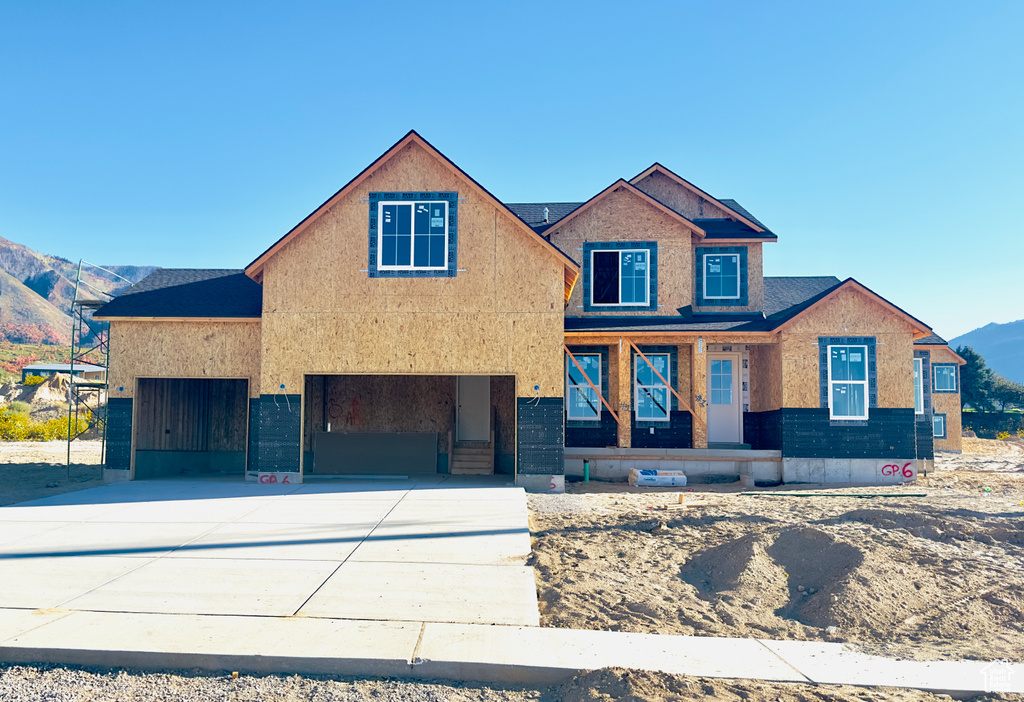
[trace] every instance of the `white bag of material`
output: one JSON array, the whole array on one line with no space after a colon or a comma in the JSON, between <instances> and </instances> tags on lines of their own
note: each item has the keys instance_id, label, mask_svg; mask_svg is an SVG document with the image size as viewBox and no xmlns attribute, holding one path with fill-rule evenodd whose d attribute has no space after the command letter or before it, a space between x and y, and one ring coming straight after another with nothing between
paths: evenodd
<instances>
[{"instance_id":1,"label":"white bag of material","mask_svg":"<svg viewBox=\"0 0 1024 702\"><path fill-rule=\"evenodd\" d=\"M640 470L634 469L629 472L628 481L631 486L668 486L673 487L686 486L687 482L686 476L682 471L676 470Z\"/></svg>"}]
</instances>

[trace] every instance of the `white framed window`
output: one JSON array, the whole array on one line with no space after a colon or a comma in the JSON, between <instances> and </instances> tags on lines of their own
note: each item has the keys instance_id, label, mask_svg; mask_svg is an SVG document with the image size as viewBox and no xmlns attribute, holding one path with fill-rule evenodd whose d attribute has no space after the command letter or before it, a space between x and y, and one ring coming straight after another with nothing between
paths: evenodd
<instances>
[{"instance_id":1,"label":"white framed window","mask_svg":"<svg viewBox=\"0 0 1024 702\"><path fill-rule=\"evenodd\" d=\"M740 255L736 253L726 253L724 254L705 254L703 258L703 296L705 300L718 299L740 299Z\"/></svg>"},{"instance_id":2,"label":"white framed window","mask_svg":"<svg viewBox=\"0 0 1024 702\"><path fill-rule=\"evenodd\" d=\"M670 421L670 398L668 386L658 378L651 366L667 381L670 376L670 354L645 354L650 363L645 362L638 354L635 358L634 385L634 410L638 421Z\"/></svg>"},{"instance_id":3,"label":"white framed window","mask_svg":"<svg viewBox=\"0 0 1024 702\"><path fill-rule=\"evenodd\" d=\"M933 414L933 438L944 439L946 438L946 414Z\"/></svg>"},{"instance_id":4,"label":"white framed window","mask_svg":"<svg viewBox=\"0 0 1024 702\"><path fill-rule=\"evenodd\" d=\"M378 207L377 270L446 270L448 266L448 201L380 201Z\"/></svg>"},{"instance_id":5,"label":"white framed window","mask_svg":"<svg viewBox=\"0 0 1024 702\"><path fill-rule=\"evenodd\" d=\"M915 358L913 362L915 401L915 414L924 414L923 368L923 359Z\"/></svg>"},{"instance_id":6,"label":"white framed window","mask_svg":"<svg viewBox=\"0 0 1024 702\"><path fill-rule=\"evenodd\" d=\"M867 346L857 345L829 345L828 350L828 392L830 419L845 420L860 420L868 418L868 379Z\"/></svg>"},{"instance_id":7,"label":"white framed window","mask_svg":"<svg viewBox=\"0 0 1024 702\"><path fill-rule=\"evenodd\" d=\"M597 354L573 354L580 367L567 355L565 359L566 365L566 403L567 419L575 421L599 421L601 412L601 400L595 388L601 388L601 356Z\"/></svg>"},{"instance_id":8,"label":"white framed window","mask_svg":"<svg viewBox=\"0 0 1024 702\"><path fill-rule=\"evenodd\" d=\"M596 249L590 251L591 285L591 306L650 306L650 250L644 249L600 250Z\"/></svg>"},{"instance_id":9,"label":"white framed window","mask_svg":"<svg viewBox=\"0 0 1024 702\"><path fill-rule=\"evenodd\" d=\"M946 392L953 393L958 392L957 373L957 364L933 364L933 391L938 392Z\"/></svg>"}]
</instances>

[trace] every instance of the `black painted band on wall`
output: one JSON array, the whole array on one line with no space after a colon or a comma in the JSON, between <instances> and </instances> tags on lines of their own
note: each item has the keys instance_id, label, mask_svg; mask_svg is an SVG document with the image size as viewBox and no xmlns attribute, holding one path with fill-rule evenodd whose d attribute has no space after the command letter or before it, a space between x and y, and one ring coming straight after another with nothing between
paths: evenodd
<instances>
[{"instance_id":1,"label":"black painted band on wall","mask_svg":"<svg viewBox=\"0 0 1024 702\"><path fill-rule=\"evenodd\" d=\"M539 398L517 398L517 473L525 475L564 475L564 399L560 397L541 397Z\"/></svg>"},{"instance_id":2,"label":"black painted band on wall","mask_svg":"<svg viewBox=\"0 0 1024 702\"><path fill-rule=\"evenodd\" d=\"M105 462L105 468L115 470L131 470L131 455L133 400L129 398L110 398L107 403L106 453Z\"/></svg>"},{"instance_id":3,"label":"black painted band on wall","mask_svg":"<svg viewBox=\"0 0 1024 702\"><path fill-rule=\"evenodd\" d=\"M250 445L249 470L261 472L299 472L300 464L302 433L301 426L301 396L297 394L285 394L262 394L258 400L252 400L250 407Z\"/></svg>"},{"instance_id":4,"label":"black painted band on wall","mask_svg":"<svg viewBox=\"0 0 1024 702\"><path fill-rule=\"evenodd\" d=\"M639 449L647 448L654 449L688 449L693 447L692 434L692 417L689 411L684 411L671 410L669 422L648 422L638 423L634 412L632 416L634 421L631 430L631 447Z\"/></svg>"},{"instance_id":5,"label":"black painted band on wall","mask_svg":"<svg viewBox=\"0 0 1024 702\"><path fill-rule=\"evenodd\" d=\"M753 449L781 450L783 457L818 458L904 458L918 455L914 408L871 408L868 419L856 426L846 425L837 426L830 421L828 408L784 408L767 412L744 414L745 437Z\"/></svg>"}]
</instances>

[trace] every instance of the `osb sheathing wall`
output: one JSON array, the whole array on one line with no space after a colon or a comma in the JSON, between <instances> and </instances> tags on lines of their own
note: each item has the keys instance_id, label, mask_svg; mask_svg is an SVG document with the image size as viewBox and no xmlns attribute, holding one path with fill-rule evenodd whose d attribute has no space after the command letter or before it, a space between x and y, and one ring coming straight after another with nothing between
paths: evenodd
<instances>
[{"instance_id":1,"label":"osb sheathing wall","mask_svg":"<svg viewBox=\"0 0 1024 702\"><path fill-rule=\"evenodd\" d=\"M946 439L934 439L934 446L935 450L956 451L962 451L962 418L961 395L957 393L938 393L932 392L932 399L933 413L946 414ZM930 363L959 363L959 359L948 347L936 346L929 346L930 356ZM959 367L962 374L963 367Z\"/></svg>"},{"instance_id":2,"label":"osb sheathing wall","mask_svg":"<svg viewBox=\"0 0 1024 702\"><path fill-rule=\"evenodd\" d=\"M112 398L130 398L134 396L136 378L225 378L248 379L249 397L258 397L260 393L260 320L239 322L111 321L110 326L110 346L109 393Z\"/></svg>"},{"instance_id":3,"label":"osb sheathing wall","mask_svg":"<svg viewBox=\"0 0 1024 702\"><path fill-rule=\"evenodd\" d=\"M776 410L782 408L782 371L781 348L779 344L753 344L749 346L750 378L750 412L760 412Z\"/></svg>"},{"instance_id":4,"label":"osb sheathing wall","mask_svg":"<svg viewBox=\"0 0 1024 702\"><path fill-rule=\"evenodd\" d=\"M661 173L655 172L634 184L637 188L691 220L698 218L727 218L732 216L714 203L700 196Z\"/></svg>"},{"instance_id":5,"label":"osb sheathing wall","mask_svg":"<svg viewBox=\"0 0 1024 702\"><path fill-rule=\"evenodd\" d=\"M691 232L688 227L635 194L624 189L619 189L607 195L562 228L549 232L552 242L583 265L583 243L588 242L595 243L629 241L654 241L658 242L657 261L657 312L645 311L628 311L618 308L597 312L584 312L584 280L582 274L574 289L565 314L572 316L610 315L619 316L649 316L653 314L678 315L678 308L692 304L692 261Z\"/></svg>"},{"instance_id":6,"label":"osb sheathing wall","mask_svg":"<svg viewBox=\"0 0 1024 702\"><path fill-rule=\"evenodd\" d=\"M908 322L855 290L845 289L829 300L818 304L781 332L782 406L786 408L811 408L820 406L818 336L858 337L863 336L875 337L878 381L877 406L881 408L914 408L912 327Z\"/></svg>"},{"instance_id":7,"label":"osb sheathing wall","mask_svg":"<svg viewBox=\"0 0 1024 702\"><path fill-rule=\"evenodd\" d=\"M763 252L761 242L736 241L713 239L698 240L694 238L694 247L735 247L742 246L747 248L747 281L748 285L746 306L724 306L706 305L696 306L695 310L703 313L716 312L736 313L747 312L758 312L764 310Z\"/></svg>"},{"instance_id":8,"label":"osb sheathing wall","mask_svg":"<svg viewBox=\"0 0 1024 702\"><path fill-rule=\"evenodd\" d=\"M516 375L519 396L535 396L534 385L540 385L540 396L562 396L563 264L508 213L490 204L473 186L414 143L407 146L321 216L265 263L263 282L262 381L266 387L301 391L303 374L467 374ZM457 276L453 278L369 278L368 273L368 203L364 200L371 191L457 191L459 195Z\"/></svg>"}]
</instances>

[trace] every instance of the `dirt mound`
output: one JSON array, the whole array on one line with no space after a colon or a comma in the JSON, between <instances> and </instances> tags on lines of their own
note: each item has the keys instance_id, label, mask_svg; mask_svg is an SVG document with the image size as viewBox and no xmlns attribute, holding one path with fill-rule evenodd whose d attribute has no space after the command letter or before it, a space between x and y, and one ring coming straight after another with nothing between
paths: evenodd
<instances>
[{"instance_id":1,"label":"dirt mound","mask_svg":"<svg viewBox=\"0 0 1024 702\"><path fill-rule=\"evenodd\" d=\"M923 691L892 688L866 688L831 685L812 685L741 680L699 678L637 670L607 668L584 673L562 686L559 691L562 702L606 702L610 700L637 702L687 701L712 699L730 702L779 702L822 702L840 700L869 700L905 702L946 699ZM973 698L978 702L990 699L1002 699L999 695Z\"/></svg>"},{"instance_id":2,"label":"dirt mound","mask_svg":"<svg viewBox=\"0 0 1024 702\"><path fill-rule=\"evenodd\" d=\"M39 384L25 388L18 399L22 401L30 403L33 407L59 405L66 405L68 401L68 396L70 389L70 378L68 374L55 373Z\"/></svg>"}]
</instances>

